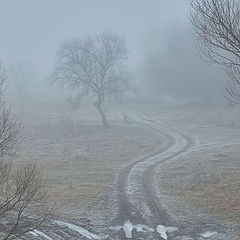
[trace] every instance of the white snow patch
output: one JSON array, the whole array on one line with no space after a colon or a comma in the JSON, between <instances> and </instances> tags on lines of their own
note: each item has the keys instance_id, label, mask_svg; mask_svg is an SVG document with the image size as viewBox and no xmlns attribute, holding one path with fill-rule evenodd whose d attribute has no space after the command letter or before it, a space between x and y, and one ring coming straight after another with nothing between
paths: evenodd
<instances>
[{"instance_id":1,"label":"white snow patch","mask_svg":"<svg viewBox=\"0 0 240 240\"><path fill-rule=\"evenodd\" d=\"M138 232L148 233L146 232L154 232L154 229L146 225L138 224L133 227L137 229L135 230Z\"/></svg>"},{"instance_id":2,"label":"white snow patch","mask_svg":"<svg viewBox=\"0 0 240 240\"><path fill-rule=\"evenodd\" d=\"M208 238L216 234L218 234L216 233L218 232L208 231L202 234L199 235L203 237L205 238Z\"/></svg>"},{"instance_id":3,"label":"white snow patch","mask_svg":"<svg viewBox=\"0 0 240 240\"><path fill-rule=\"evenodd\" d=\"M55 222L59 225L65 226L74 231L76 231L82 235L83 236L89 239L101 240L99 239L101 239L98 235L94 234L83 228L72 224L60 221L55 220Z\"/></svg>"},{"instance_id":4,"label":"white snow patch","mask_svg":"<svg viewBox=\"0 0 240 240\"><path fill-rule=\"evenodd\" d=\"M28 232L33 235L35 237L37 237L39 235L37 234L33 231Z\"/></svg>"},{"instance_id":5,"label":"white snow patch","mask_svg":"<svg viewBox=\"0 0 240 240\"><path fill-rule=\"evenodd\" d=\"M52 240L52 239L42 232L38 230L34 230L30 232L33 236L38 237L36 236L41 236L48 240Z\"/></svg>"},{"instance_id":6,"label":"white snow patch","mask_svg":"<svg viewBox=\"0 0 240 240\"><path fill-rule=\"evenodd\" d=\"M157 227L157 231L163 239L167 240L168 238L166 232L167 234L167 232L166 228L162 225L158 225Z\"/></svg>"},{"instance_id":7,"label":"white snow patch","mask_svg":"<svg viewBox=\"0 0 240 240\"><path fill-rule=\"evenodd\" d=\"M133 225L130 220L128 220L124 222L123 226L112 226L108 229L111 229L109 230L120 231L122 228L124 232L126 237L127 238L131 239L132 237L132 232L135 228L136 230L136 232L150 233L155 231L154 229L146 225L142 224Z\"/></svg>"},{"instance_id":8,"label":"white snow patch","mask_svg":"<svg viewBox=\"0 0 240 240\"><path fill-rule=\"evenodd\" d=\"M131 239L132 239L132 232L134 227L132 223L130 223L132 222L128 220L126 221L125 221L123 226L123 230L125 234L126 238Z\"/></svg>"},{"instance_id":9,"label":"white snow patch","mask_svg":"<svg viewBox=\"0 0 240 240\"><path fill-rule=\"evenodd\" d=\"M124 227L120 226L112 226L108 229L115 231L119 231Z\"/></svg>"},{"instance_id":10,"label":"white snow patch","mask_svg":"<svg viewBox=\"0 0 240 240\"><path fill-rule=\"evenodd\" d=\"M177 227L166 227L166 232L171 233L178 231L180 229Z\"/></svg>"}]
</instances>

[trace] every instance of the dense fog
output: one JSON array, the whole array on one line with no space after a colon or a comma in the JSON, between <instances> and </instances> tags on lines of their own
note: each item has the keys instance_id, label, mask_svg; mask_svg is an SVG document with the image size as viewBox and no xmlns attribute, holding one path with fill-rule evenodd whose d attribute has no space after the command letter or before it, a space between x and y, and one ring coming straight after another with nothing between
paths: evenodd
<instances>
[{"instance_id":1,"label":"dense fog","mask_svg":"<svg viewBox=\"0 0 240 240\"><path fill-rule=\"evenodd\" d=\"M181 101L185 102L189 101L207 103L221 102L223 98L224 88L226 80L225 74L222 68L218 66L204 62L200 56L196 48L196 43L193 38L191 32L190 27L179 23L169 24L167 28L161 29L157 29L149 34L145 41L148 46L145 51L144 57L139 67L139 77L142 81L145 90L146 88L148 93L155 97L172 99L176 97L176 101Z\"/></svg>"},{"instance_id":2,"label":"dense fog","mask_svg":"<svg viewBox=\"0 0 240 240\"><path fill-rule=\"evenodd\" d=\"M21 1L10 1L2 1L0 11L2 36L0 40L0 53L2 62L9 72L9 89L10 93L18 92L15 96L23 94L22 98L30 98L34 101L45 101L48 97L50 102L62 100L63 102L72 94L65 90L50 86L49 77L53 69L56 58L56 51L63 42L70 39L91 36L104 32L116 33L126 39L129 52L128 57L128 66L131 73L131 80L135 94L146 97L168 99L172 101L175 98L184 102L192 98L194 101L213 102L221 101L224 90L225 80L225 75L222 70L215 66L208 65L202 61L195 47L195 43L187 17L189 10L185 1L158 1L154 0L150 2L142 1L74 1L69 2L63 1L43 1L33 2L29 0ZM21 90L18 85L24 85ZM12 101L16 101L12 96ZM30 101L26 100L25 104Z\"/></svg>"},{"instance_id":3,"label":"dense fog","mask_svg":"<svg viewBox=\"0 0 240 240\"><path fill-rule=\"evenodd\" d=\"M0 240L125 240L130 239L143 240L240 240L240 163L239 159L240 141L239 131L240 125L240 25L240 1L234 0L0 0L0 204Z\"/></svg>"}]
</instances>

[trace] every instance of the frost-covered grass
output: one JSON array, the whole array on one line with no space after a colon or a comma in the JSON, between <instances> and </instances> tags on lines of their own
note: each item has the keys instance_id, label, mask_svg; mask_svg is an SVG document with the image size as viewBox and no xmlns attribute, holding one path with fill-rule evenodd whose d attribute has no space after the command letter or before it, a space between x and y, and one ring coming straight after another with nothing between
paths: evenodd
<instances>
[{"instance_id":1,"label":"frost-covered grass","mask_svg":"<svg viewBox=\"0 0 240 240\"><path fill-rule=\"evenodd\" d=\"M24 130L22 136L20 147L21 154L17 160L20 162L25 161L37 161L43 169L44 174L48 177L47 186L50 191L50 201L60 201L60 214L70 218L88 216L90 211L97 215L97 212L105 211L105 207L102 203L103 195L109 191L114 194L113 184L114 178L121 167L125 163L154 151L162 144L162 138L146 127L130 123L126 125L123 121L122 112L135 111L156 119L163 123L181 131L192 137L196 140L196 144L190 153L185 154L158 169L158 176L157 180L159 193L164 195L162 199L165 207L170 209L170 213L174 215L179 219L187 220L201 217L209 216L220 222L233 222L239 226L240 218L240 190L239 186L240 178L240 163L239 159L240 145L240 112L239 108L221 107L206 108L197 106L173 107L164 106L156 104L151 106L141 104L124 107L120 110L113 110L109 115L111 128L106 130L102 129L99 117L94 108L84 108L74 111L67 109L53 109L43 110L35 114L29 113L23 117ZM109 202L108 207L113 208Z\"/></svg>"},{"instance_id":2,"label":"frost-covered grass","mask_svg":"<svg viewBox=\"0 0 240 240\"><path fill-rule=\"evenodd\" d=\"M240 162L239 158L240 148L240 134L239 130L240 126L240 109L236 108L226 107L205 108L197 106L194 108L182 108L162 109L162 112L158 110L149 114L164 123L182 131L196 140L196 144L189 153L184 154L165 164L158 169L158 175L157 180L158 188L163 204L173 216L182 221L189 221L190 218L207 224L213 220L220 224L226 224L228 231L239 228L240 216L240 190L239 186L240 178Z\"/></svg>"},{"instance_id":3,"label":"frost-covered grass","mask_svg":"<svg viewBox=\"0 0 240 240\"><path fill-rule=\"evenodd\" d=\"M116 174L124 163L134 160L147 153L155 151L162 142L161 137L156 135L148 128L133 124L127 124L122 121L122 111L112 111L112 117L109 118L111 127L108 129L103 129L96 113L86 109L83 111L57 110L53 111L42 112L42 114L35 114L26 115L23 120L23 124L24 128L19 148L20 154L16 160L20 162L25 161L36 161L41 167L44 173L47 177L47 187L49 190L50 200L59 202L60 208L59 212L61 216L65 215L67 218L88 216L90 209L96 212L103 207L99 205L102 201L103 195L107 193L112 186Z\"/></svg>"},{"instance_id":4,"label":"frost-covered grass","mask_svg":"<svg viewBox=\"0 0 240 240\"><path fill-rule=\"evenodd\" d=\"M87 238L87 239L100 240L101 238L97 235L93 233L92 233L85 229L81 227L77 226L76 225L56 220L55 222L59 225L62 226L69 228L70 230L78 232L79 234Z\"/></svg>"}]
</instances>

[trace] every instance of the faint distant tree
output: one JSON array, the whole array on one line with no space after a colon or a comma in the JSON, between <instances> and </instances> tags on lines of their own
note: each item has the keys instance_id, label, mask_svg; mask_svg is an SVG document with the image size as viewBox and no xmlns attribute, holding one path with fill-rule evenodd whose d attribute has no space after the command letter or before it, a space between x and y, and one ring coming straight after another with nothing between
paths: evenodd
<instances>
[{"instance_id":1,"label":"faint distant tree","mask_svg":"<svg viewBox=\"0 0 240 240\"><path fill-rule=\"evenodd\" d=\"M1 239L6 240L19 238L20 236L37 228L48 218L51 212L51 209L46 202L47 193L44 189L44 180L41 173L35 164L27 164L19 167L12 164L11 159L17 155L16 146L17 138L21 129L21 124L11 118L11 113L10 109L7 109L4 96L5 82L7 75L0 64L0 219Z\"/></svg>"},{"instance_id":2,"label":"faint distant tree","mask_svg":"<svg viewBox=\"0 0 240 240\"><path fill-rule=\"evenodd\" d=\"M9 76L12 83L14 89L14 93L15 97L18 102L20 107L24 106L24 101L26 98L27 91L26 90L29 83L31 79L31 73L28 67L22 64L19 64L19 65L11 67Z\"/></svg>"},{"instance_id":3,"label":"faint distant tree","mask_svg":"<svg viewBox=\"0 0 240 240\"><path fill-rule=\"evenodd\" d=\"M199 48L202 54L203 58L207 61L220 64L224 66L229 78L226 88L226 97L230 103L236 104L240 104L240 0L190 0L191 11L190 18L195 35L199 43Z\"/></svg>"},{"instance_id":4,"label":"faint distant tree","mask_svg":"<svg viewBox=\"0 0 240 240\"><path fill-rule=\"evenodd\" d=\"M52 76L53 82L57 82L61 84L66 85L73 89L78 88L80 93L79 96L91 96L96 98L95 105L101 117L104 128L110 127L106 118L106 110L103 109L104 100L108 97L115 96L119 97L120 96L129 89L128 80L128 76L125 65L125 62L127 58L127 48L124 39L114 34L103 34L95 37L89 37L85 39L75 39L65 42L61 47L57 53L57 61L55 69Z\"/></svg>"}]
</instances>

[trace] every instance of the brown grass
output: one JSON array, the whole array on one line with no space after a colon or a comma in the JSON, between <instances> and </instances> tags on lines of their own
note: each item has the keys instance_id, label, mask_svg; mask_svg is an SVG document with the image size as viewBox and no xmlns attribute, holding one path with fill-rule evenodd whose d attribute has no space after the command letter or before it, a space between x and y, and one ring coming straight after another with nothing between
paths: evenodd
<instances>
[{"instance_id":1,"label":"brown grass","mask_svg":"<svg viewBox=\"0 0 240 240\"><path fill-rule=\"evenodd\" d=\"M98 202L98 198L101 198L102 194L106 193L112 185L116 173L124 163L131 161L145 154L157 150L162 143L162 139L150 130L134 124L127 125L120 122L114 122L110 129L102 129L101 125L90 125L70 122L63 124L60 122L50 124L48 123L26 124L22 135L20 148L21 152L17 160L18 162L29 161L36 161L42 167L44 175L47 176L47 186L49 190L50 200L59 203L62 213L66 212L70 218L71 212L74 216L79 211L87 208Z\"/></svg>"}]
</instances>

